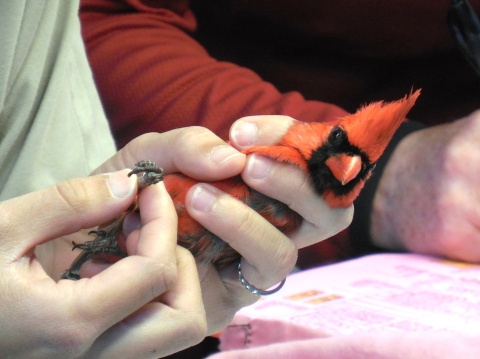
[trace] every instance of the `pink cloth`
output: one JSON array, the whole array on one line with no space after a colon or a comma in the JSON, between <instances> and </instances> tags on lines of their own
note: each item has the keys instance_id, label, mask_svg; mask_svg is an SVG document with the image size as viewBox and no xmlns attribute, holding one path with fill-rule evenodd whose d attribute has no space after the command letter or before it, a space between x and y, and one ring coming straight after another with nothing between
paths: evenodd
<instances>
[{"instance_id":1,"label":"pink cloth","mask_svg":"<svg viewBox=\"0 0 480 359\"><path fill-rule=\"evenodd\" d=\"M225 351L209 357L209 359L266 359L270 358L281 359L308 359L312 358L321 359L419 359L480 359L480 338L470 337L465 335L445 333L440 334L403 332L405 333L388 333L364 334L300 340L300 339L260 346L249 347L245 349ZM270 331L276 331L275 326L271 326ZM271 335L265 333L266 337Z\"/></svg>"},{"instance_id":2,"label":"pink cloth","mask_svg":"<svg viewBox=\"0 0 480 359\"><path fill-rule=\"evenodd\" d=\"M231 324L222 332L220 349L225 350L236 348L242 348L257 347L287 341L292 341L310 339L329 336L329 334L320 330L315 329L293 324L278 320L268 319L254 319L249 321L248 317L243 317L237 315Z\"/></svg>"},{"instance_id":3,"label":"pink cloth","mask_svg":"<svg viewBox=\"0 0 480 359\"><path fill-rule=\"evenodd\" d=\"M377 359L480 359L480 265L445 261L437 258L411 254L378 254L297 273L290 276L281 291L239 311L231 323L222 333L220 340L221 353L213 355L208 359L259 358L288 359L292 358Z\"/></svg>"}]
</instances>

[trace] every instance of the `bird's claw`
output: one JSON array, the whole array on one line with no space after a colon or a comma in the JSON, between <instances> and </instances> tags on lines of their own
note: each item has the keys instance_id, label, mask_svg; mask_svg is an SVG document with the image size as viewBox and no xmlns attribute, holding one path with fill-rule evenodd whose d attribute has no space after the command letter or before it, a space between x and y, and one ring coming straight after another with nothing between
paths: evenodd
<instances>
[{"instance_id":1,"label":"bird's claw","mask_svg":"<svg viewBox=\"0 0 480 359\"><path fill-rule=\"evenodd\" d=\"M126 212L122 214L113 221L108 224L101 225L98 230L89 232L89 234L95 234L96 238L90 241L80 244L72 242L73 246L72 250L78 248L83 250L73 262L69 269L62 274L61 279L65 279L76 280L80 279L80 269L82 265L96 255L101 254L106 254L121 257L126 257L127 253L119 246L116 236L120 228L127 213L135 210L137 208L135 204ZM138 179L138 188L140 189L157 183L163 180L163 170L150 160L146 160L138 162L128 176L135 174L144 173Z\"/></svg>"}]
</instances>

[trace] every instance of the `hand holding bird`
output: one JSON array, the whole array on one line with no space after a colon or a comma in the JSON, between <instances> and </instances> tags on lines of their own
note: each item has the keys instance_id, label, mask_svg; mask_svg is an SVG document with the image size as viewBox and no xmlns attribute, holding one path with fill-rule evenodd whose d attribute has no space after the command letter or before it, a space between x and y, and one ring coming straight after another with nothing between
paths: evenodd
<instances>
[{"instance_id":1,"label":"hand holding bird","mask_svg":"<svg viewBox=\"0 0 480 359\"><path fill-rule=\"evenodd\" d=\"M418 98L420 91L419 90L400 100L390 103L377 102L361 108L356 113L335 121L323 123L295 123L276 146L254 146L242 151L246 154L255 153L273 158L279 161L292 163L308 173L316 193L324 198L330 207L349 207L360 192L365 182L370 176L377 160L383 152L394 133ZM188 214L185 205L186 194L198 181L181 174L171 174L164 177L165 185L174 202L179 219L178 243L190 250L197 259L205 263L211 263L218 268L222 268L239 259L240 255L224 241L203 227ZM245 203L259 213L283 233L288 235L297 229L302 221L302 217L283 203L268 197L248 187L239 176L221 181L209 183Z\"/></svg>"},{"instance_id":2,"label":"hand holding bird","mask_svg":"<svg viewBox=\"0 0 480 359\"><path fill-rule=\"evenodd\" d=\"M315 123L296 122L285 135L277 146L254 146L243 150L245 154L258 154L296 165L308 174L317 195L322 196L331 208L349 207L359 194L365 182L371 175L376 162L385 149L396 130L400 125L420 94L419 90L398 101L389 103L377 102L361 108L355 113L333 122ZM185 210L185 194L198 181L180 174L174 174L165 176L164 182L175 204L179 218L179 243L193 253L196 258L221 268L239 259L239 254L219 238L199 225ZM238 177L210 183L212 185L245 203L259 213L283 233L289 235L299 227L303 218L283 203L268 197L250 188Z\"/></svg>"}]
</instances>

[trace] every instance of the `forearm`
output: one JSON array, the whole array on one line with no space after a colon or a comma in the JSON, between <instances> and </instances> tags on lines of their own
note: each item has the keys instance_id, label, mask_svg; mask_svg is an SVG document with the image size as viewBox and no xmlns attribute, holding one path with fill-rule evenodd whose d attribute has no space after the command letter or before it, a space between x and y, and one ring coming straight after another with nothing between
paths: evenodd
<instances>
[{"instance_id":1,"label":"forearm","mask_svg":"<svg viewBox=\"0 0 480 359\"><path fill-rule=\"evenodd\" d=\"M207 127L225 139L231 124L238 118L249 115L270 114L288 115L303 121L324 121L344 115L345 111L335 106L316 101L307 101L297 92L282 94L273 86L248 69L230 63L218 61L208 55L205 49L189 35L196 28L193 16L187 9L181 13L170 10L141 6L139 1L128 1L136 7L124 7L121 13L116 13L102 1L83 1L81 16L84 37L97 84L114 133L120 146L135 136L152 131L161 132L178 127L196 125Z\"/></svg>"}]
</instances>

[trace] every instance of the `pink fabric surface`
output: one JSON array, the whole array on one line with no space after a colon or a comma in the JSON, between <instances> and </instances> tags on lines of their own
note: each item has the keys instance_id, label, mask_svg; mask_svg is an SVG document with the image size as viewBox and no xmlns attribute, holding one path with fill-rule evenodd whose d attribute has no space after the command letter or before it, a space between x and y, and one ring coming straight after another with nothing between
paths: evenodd
<instances>
[{"instance_id":1,"label":"pink fabric surface","mask_svg":"<svg viewBox=\"0 0 480 359\"><path fill-rule=\"evenodd\" d=\"M329 336L329 334L323 331L278 320L270 319L249 319L248 317L236 316L230 325L222 332L220 347L221 350L228 350L234 348L256 347L280 342L310 339Z\"/></svg>"},{"instance_id":2,"label":"pink fabric surface","mask_svg":"<svg viewBox=\"0 0 480 359\"><path fill-rule=\"evenodd\" d=\"M312 358L321 359L419 359L480 359L480 338L457 334L444 333L440 334L426 333L406 333L370 333L313 339L295 340L236 350L224 351L209 357L209 359L263 359L267 358L284 359L308 359ZM271 326L270 330L275 332L275 327Z\"/></svg>"},{"instance_id":3,"label":"pink fabric surface","mask_svg":"<svg viewBox=\"0 0 480 359\"><path fill-rule=\"evenodd\" d=\"M213 355L209 359L273 358L278 359L302 358L365 359L476 359L480 358L480 273L480 265L446 261L432 257L409 254L378 254L297 273L290 276L281 291L241 310L220 336L220 353Z\"/></svg>"}]
</instances>

